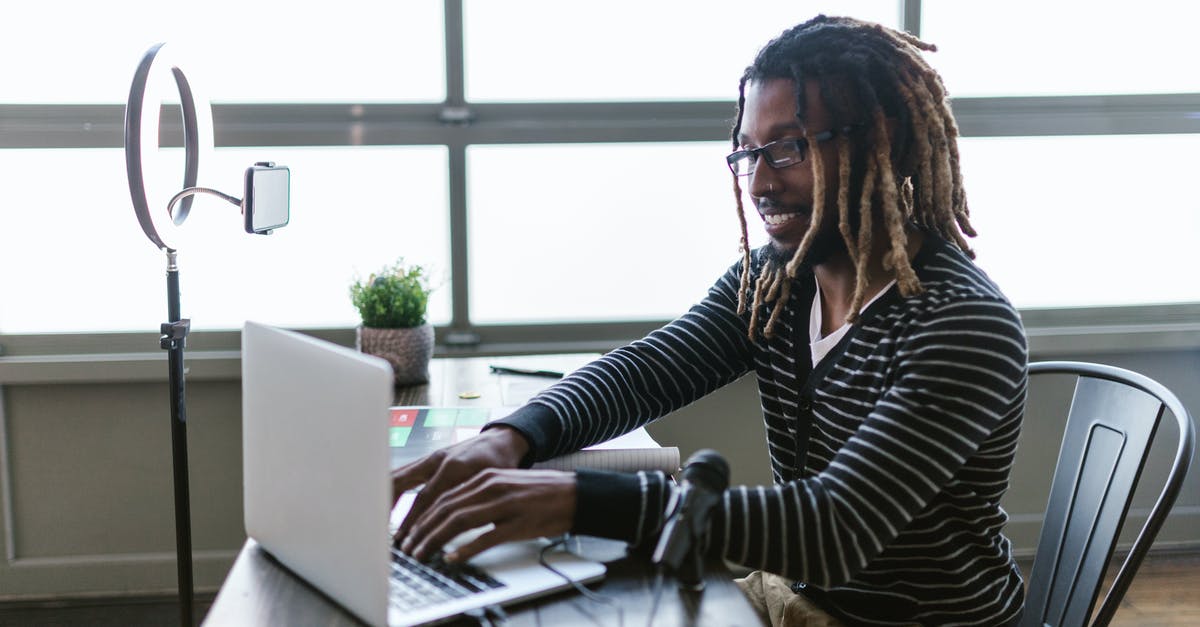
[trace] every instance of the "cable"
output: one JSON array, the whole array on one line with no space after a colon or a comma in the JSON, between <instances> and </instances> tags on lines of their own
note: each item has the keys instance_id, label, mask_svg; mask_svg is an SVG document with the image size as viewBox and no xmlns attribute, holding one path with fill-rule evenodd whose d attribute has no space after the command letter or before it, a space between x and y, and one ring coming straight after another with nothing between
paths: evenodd
<instances>
[{"instance_id":1,"label":"cable","mask_svg":"<svg viewBox=\"0 0 1200 627\"><path fill-rule=\"evenodd\" d=\"M651 609L648 616L647 627L652 627L655 614L657 610L663 587L664 572L664 568L660 565L657 569L653 591L653 599Z\"/></svg>"},{"instance_id":2,"label":"cable","mask_svg":"<svg viewBox=\"0 0 1200 627\"><path fill-rule=\"evenodd\" d=\"M500 626L504 626L508 624L508 616L499 605L490 605L483 608L485 613L494 616Z\"/></svg>"},{"instance_id":3,"label":"cable","mask_svg":"<svg viewBox=\"0 0 1200 627\"><path fill-rule=\"evenodd\" d=\"M201 193L206 193L215 195L241 208L242 200L229 195L214 189L202 187L190 187L181 191L171 198L167 206L168 215L174 219L173 209L175 204L180 200L189 196Z\"/></svg>"},{"instance_id":4,"label":"cable","mask_svg":"<svg viewBox=\"0 0 1200 627\"><path fill-rule=\"evenodd\" d=\"M508 619L507 614L498 606L493 605L466 611L463 614L475 619L480 627L502 627L508 624ZM497 622L493 622L491 617L495 617Z\"/></svg>"},{"instance_id":5,"label":"cable","mask_svg":"<svg viewBox=\"0 0 1200 627\"><path fill-rule=\"evenodd\" d=\"M475 619L479 626L480 627L494 627L483 608L475 608L477 609L467 610L463 612L464 615Z\"/></svg>"},{"instance_id":6,"label":"cable","mask_svg":"<svg viewBox=\"0 0 1200 627\"><path fill-rule=\"evenodd\" d=\"M622 607L615 599L597 593L589 589L546 562L546 555L548 551L559 546L565 545L570 534L566 534L553 540L547 545L542 548L539 554L539 564L561 577L586 598L592 601L615 607L618 617L618 624L623 627L624 623L624 616Z\"/></svg>"}]
</instances>

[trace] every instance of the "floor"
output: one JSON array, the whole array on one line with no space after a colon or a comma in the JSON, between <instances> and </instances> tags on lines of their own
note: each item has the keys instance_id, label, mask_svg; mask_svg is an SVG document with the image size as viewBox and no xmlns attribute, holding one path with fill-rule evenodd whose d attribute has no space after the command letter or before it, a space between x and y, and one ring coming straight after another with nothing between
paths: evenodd
<instances>
[{"instance_id":1,"label":"floor","mask_svg":"<svg viewBox=\"0 0 1200 627\"><path fill-rule=\"evenodd\" d=\"M1126 627L1167 627L1200 625L1200 551L1167 555L1153 555L1143 564L1123 600L1110 625Z\"/></svg>"},{"instance_id":2,"label":"floor","mask_svg":"<svg viewBox=\"0 0 1200 627\"><path fill-rule=\"evenodd\" d=\"M44 602L29 602L0 604L0 626L8 627L177 627L181 624L179 605L175 597L145 597L137 598L79 600ZM198 626L214 598L215 594L197 595L194 600L196 620L194 624Z\"/></svg>"},{"instance_id":3,"label":"floor","mask_svg":"<svg viewBox=\"0 0 1200 627\"><path fill-rule=\"evenodd\" d=\"M1142 565L1111 625L1123 627L1192 627L1200 624L1200 552L1154 554ZM7 627L165 627L179 625L178 607L173 598L152 597L148 598L9 603L0 605L0 625ZM213 595L196 595L197 616L202 616L211 603Z\"/></svg>"}]
</instances>

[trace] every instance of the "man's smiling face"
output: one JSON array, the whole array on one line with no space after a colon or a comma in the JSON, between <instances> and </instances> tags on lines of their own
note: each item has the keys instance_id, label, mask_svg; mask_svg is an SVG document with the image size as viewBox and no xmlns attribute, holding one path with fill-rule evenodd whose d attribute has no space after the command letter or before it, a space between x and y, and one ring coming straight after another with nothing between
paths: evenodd
<instances>
[{"instance_id":1,"label":"man's smiling face","mask_svg":"<svg viewBox=\"0 0 1200 627\"><path fill-rule=\"evenodd\" d=\"M818 264L846 247L837 228L838 160L834 141L830 140L808 147L804 161L779 168L771 167L760 154L753 173L747 176L747 190L763 221L773 257L785 261L791 258L810 227L814 200L814 178L813 159L823 159L825 178L825 216L806 257L809 263ZM833 129L832 118L820 97L818 85L814 80L805 85L806 113L804 120L797 118L795 83L788 79L766 79L745 84L743 113L738 135L739 146L743 149L759 148L778 141L804 140L806 129L814 135Z\"/></svg>"}]
</instances>

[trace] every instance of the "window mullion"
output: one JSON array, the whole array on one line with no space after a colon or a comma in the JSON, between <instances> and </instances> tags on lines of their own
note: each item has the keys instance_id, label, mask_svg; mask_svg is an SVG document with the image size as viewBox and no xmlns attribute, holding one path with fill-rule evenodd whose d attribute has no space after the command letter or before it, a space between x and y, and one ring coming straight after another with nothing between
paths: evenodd
<instances>
[{"instance_id":1,"label":"window mullion","mask_svg":"<svg viewBox=\"0 0 1200 627\"><path fill-rule=\"evenodd\" d=\"M921 37L921 26L922 4L921 0L900 0L900 7L901 29L917 37Z\"/></svg>"}]
</instances>

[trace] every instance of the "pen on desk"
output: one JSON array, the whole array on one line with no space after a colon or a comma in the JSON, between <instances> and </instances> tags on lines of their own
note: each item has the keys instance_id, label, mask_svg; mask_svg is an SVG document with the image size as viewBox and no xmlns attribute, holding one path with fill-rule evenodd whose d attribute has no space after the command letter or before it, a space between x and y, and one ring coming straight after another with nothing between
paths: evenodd
<instances>
[{"instance_id":1,"label":"pen on desk","mask_svg":"<svg viewBox=\"0 0 1200 627\"><path fill-rule=\"evenodd\" d=\"M562 378L564 373L555 371L520 368L496 365L490 365L491 372L498 374L512 374L534 376L552 378Z\"/></svg>"}]
</instances>

